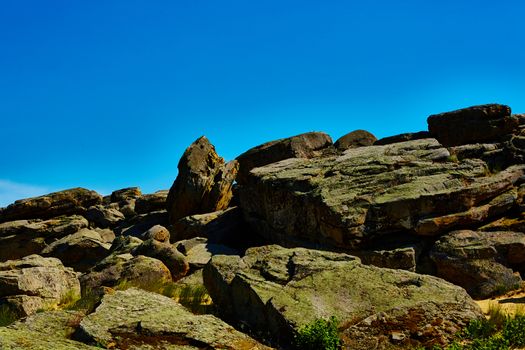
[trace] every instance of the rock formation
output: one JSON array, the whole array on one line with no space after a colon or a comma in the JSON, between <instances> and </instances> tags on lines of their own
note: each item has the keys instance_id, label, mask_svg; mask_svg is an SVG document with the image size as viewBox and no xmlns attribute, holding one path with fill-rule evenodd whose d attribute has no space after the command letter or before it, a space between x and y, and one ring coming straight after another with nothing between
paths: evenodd
<instances>
[{"instance_id":1,"label":"rock formation","mask_svg":"<svg viewBox=\"0 0 525 350\"><path fill-rule=\"evenodd\" d=\"M377 139L365 130L352 131L335 142L324 132L312 132L265 143L247 151L227 163L204 136L188 147L178 162L179 173L171 188L146 195L137 187L122 188L104 197L93 191L77 188L20 200L0 210L0 324L18 320L7 327L0 327L0 349L157 349L295 349L295 337L304 325L334 316L339 320L338 335L346 349L409 349L447 345L466 324L483 316L472 298L487 298L525 287L522 279L525 274L525 115L512 115L509 106L489 104L429 116L429 130Z\"/></svg>"}]
</instances>

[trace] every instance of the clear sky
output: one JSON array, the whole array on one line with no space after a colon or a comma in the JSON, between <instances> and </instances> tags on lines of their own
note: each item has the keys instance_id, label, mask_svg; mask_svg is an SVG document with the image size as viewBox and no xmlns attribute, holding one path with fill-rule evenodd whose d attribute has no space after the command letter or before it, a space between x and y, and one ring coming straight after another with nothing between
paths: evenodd
<instances>
[{"instance_id":1,"label":"clear sky","mask_svg":"<svg viewBox=\"0 0 525 350\"><path fill-rule=\"evenodd\" d=\"M185 148L201 135L206 135L225 159L232 159L249 148L266 141L310 131L325 131L335 139L354 129L367 129L379 138L403 132L425 130L427 115L477 104L496 102L509 104L515 112L525 112L525 1L400 0L396 1L176 0L167 1L99 0L82 1L60 0L18 0L0 2L0 207L20 198L77 186L98 190L105 194L122 187L140 186L145 193L170 187L177 174L177 163Z\"/></svg>"}]
</instances>

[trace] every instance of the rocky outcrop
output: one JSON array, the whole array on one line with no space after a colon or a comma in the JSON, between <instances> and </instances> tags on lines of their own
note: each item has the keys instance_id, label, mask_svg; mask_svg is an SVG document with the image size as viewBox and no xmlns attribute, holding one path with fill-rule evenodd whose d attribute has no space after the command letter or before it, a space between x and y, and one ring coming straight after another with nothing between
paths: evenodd
<instances>
[{"instance_id":1,"label":"rocky outcrop","mask_svg":"<svg viewBox=\"0 0 525 350\"><path fill-rule=\"evenodd\" d=\"M142 237L144 236L144 233L154 226L159 225L166 227L169 225L168 219L168 215L166 210L162 210L134 216L122 222L113 230L119 235Z\"/></svg>"},{"instance_id":2,"label":"rocky outcrop","mask_svg":"<svg viewBox=\"0 0 525 350\"><path fill-rule=\"evenodd\" d=\"M369 132L365 130L356 130L344 135L337 140L334 145L338 150L343 151L349 148L353 148L373 145L377 139L374 135Z\"/></svg>"},{"instance_id":3,"label":"rocky outcrop","mask_svg":"<svg viewBox=\"0 0 525 350\"><path fill-rule=\"evenodd\" d=\"M83 319L80 324L79 339L92 344L99 344L107 348L112 347L126 349L164 348L169 349L181 348L188 349L241 349L261 350L269 348L246 336L212 315L194 315L179 304L171 299L161 295L136 289L129 289L125 291L118 291L111 295L105 295L101 304L96 311Z\"/></svg>"},{"instance_id":4,"label":"rocky outcrop","mask_svg":"<svg viewBox=\"0 0 525 350\"><path fill-rule=\"evenodd\" d=\"M524 173L525 165L512 166L496 174L488 173L485 162L469 158L462 161L449 160L450 153L433 138L384 145L349 149L341 155L312 159L289 159L252 170L246 182L240 189L240 203L246 219L253 229L267 239L284 245L322 246L349 250L367 248L376 240L383 240L390 235L441 235L453 229L481 225L493 215L513 204L512 188ZM474 220L476 213L484 212L485 218Z\"/></svg>"},{"instance_id":5,"label":"rocky outcrop","mask_svg":"<svg viewBox=\"0 0 525 350\"><path fill-rule=\"evenodd\" d=\"M511 110L508 106L496 104L487 104L429 116L427 121L431 135L436 138L439 142L445 146L454 146L491 141L495 141L510 133L517 128L519 122L518 118L511 116Z\"/></svg>"},{"instance_id":6,"label":"rocky outcrop","mask_svg":"<svg viewBox=\"0 0 525 350\"><path fill-rule=\"evenodd\" d=\"M38 255L31 255L18 260L10 260L0 264L0 303L6 303L20 316L32 314L39 310L59 304L62 299L69 294L80 294L80 287L77 275L72 269L64 267L60 260L53 258L44 258Z\"/></svg>"},{"instance_id":7,"label":"rocky outcrop","mask_svg":"<svg viewBox=\"0 0 525 350\"><path fill-rule=\"evenodd\" d=\"M481 299L486 298L518 288L522 281L519 275L513 271L525 273L525 233L519 232L480 232L465 230L452 232L440 238L436 243L430 254L437 267L437 275L449 281L466 289L473 297Z\"/></svg>"},{"instance_id":8,"label":"rocky outcrop","mask_svg":"<svg viewBox=\"0 0 525 350\"><path fill-rule=\"evenodd\" d=\"M10 221L28 219L46 219L63 215L82 214L91 206L102 203L102 196L95 192L81 188L72 189L51 193L43 196L19 200L0 211L0 223Z\"/></svg>"},{"instance_id":9,"label":"rocky outcrop","mask_svg":"<svg viewBox=\"0 0 525 350\"><path fill-rule=\"evenodd\" d=\"M0 261L13 260L19 259L25 256L39 253L49 244L54 241L88 226L88 221L81 216L75 215L70 216L62 216L47 220L20 220L8 222L0 224Z\"/></svg>"},{"instance_id":10,"label":"rocky outcrop","mask_svg":"<svg viewBox=\"0 0 525 350\"><path fill-rule=\"evenodd\" d=\"M321 155L322 151L332 145L332 140L330 136L321 132L310 132L287 138L268 142L253 148L247 151L236 158L239 163L239 173L236 179L238 183L244 183L251 169L280 161L285 159L294 158L312 158Z\"/></svg>"},{"instance_id":11,"label":"rocky outcrop","mask_svg":"<svg viewBox=\"0 0 525 350\"><path fill-rule=\"evenodd\" d=\"M394 331L402 333L404 341L396 344L397 348L411 348L417 345L429 346L443 342L450 334L451 329L459 330L471 320L482 317L481 311L463 289L437 278L401 270L383 269L361 264L358 258L347 255L301 248L287 249L276 245L249 249L244 257L220 255L214 256L204 270L204 283L219 311L226 319L245 324L261 336L276 340L284 348L289 347L298 328L318 318L336 317L340 322L343 339L347 348L356 349L384 348L389 342ZM430 321L440 319L439 323ZM361 339L355 344L354 339Z\"/></svg>"},{"instance_id":12,"label":"rocky outcrop","mask_svg":"<svg viewBox=\"0 0 525 350\"><path fill-rule=\"evenodd\" d=\"M198 139L191 145L186 150L180 160L178 166L179 173L169 192L166 202L170 223L174 223L181 218L190 215L211 212L227 208L232 197L232 185L237 174L238 164L235 160L225 164L224 159L218 156L213 145L203 136Z\"/></svg>"}]
</instances>

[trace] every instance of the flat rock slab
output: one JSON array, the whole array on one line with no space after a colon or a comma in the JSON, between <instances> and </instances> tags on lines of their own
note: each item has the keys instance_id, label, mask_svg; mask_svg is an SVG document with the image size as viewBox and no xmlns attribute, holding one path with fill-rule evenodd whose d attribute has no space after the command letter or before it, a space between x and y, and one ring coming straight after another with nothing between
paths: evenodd
<instances>
[{"instance_id":1,"label":"flat rock slab","mask_svg":"<svg viewBox=\"0 0 525 350\"><path fill-rule=\"evenodd\" d=\"M270 349L244 334L237 331L223 321L211 315L195 315L173 300L158 294L132 288L125 291L118 291L110 295L105 295L100 306L91 314L84 318L80 324L81 338L87 342L98 343L108 348L112 346L117 348L134 349L217 349L245 350Z\"/></svg>"},{"instance_id":2,"label":"flat rock slab","mask_svg":"<svg viewBox=\"0 0 525 350\"><path fill-rule=\"evenodd\" d=\"M203 272L204 283L213 300L225 318L248 326L262 337L275 340L285 348L291 345L294 336L300 327L317 319L335 316L339 321L346 344L352 349L366 349L375 348L372 344L383 341L389 342L392 332L401 332L405 340L400 346L427 345L438 343L464 326L471 320L482 317L481 310L463 289L435 277L410 272L363 265L358 258L348 255L300 248L288 249L274 245L248 249L244 257L219 255L214 256ZM354 344L351 340L357 336L363 340L363 333L368 338L363 344ZM430 329L424 335L418 332L426 327ZM440 319L439 323L431 322Z\"/></svg>"},{"instance_id":3,"label":"flat rock slab","mask_svg":"<svg viewBox=\"0 0 525 350\"><path fill-rule=\"evenodd\" d=\"M525 165L516 165L494 174L488 173L485 162L475 159L451 160L449 152L434 139L423 139L380 146L361 147L345 151L343 155L311 159L293 158L253 169L240 190L240 203L246 220L257 233L271 241L285 245L318 246L342 248L348 250L367 248L376 239L384 239L385 235L402 232L414 235L436 236L467 225L483 225L473 219L477 214L483 213L483 220L488 220L513 204L516 196L508 196L491 204L491 200L505 192L510 191L524 173ZM456 213L450 221L448 216ZM494 205L497 210L491 210Z\"/></svg>"},{"instance_id":4,"label":"flat rock slab","mask_svg":"<svg viewBox=\"0 0 525 350\"><path fill-rule=\"evenodd\" d=\"M75 324L80 321L83 315L73 311L49 311L36 314L27 318L23 322L18 322L8 327L0 327L0 349L5 350L18 350L22 349L29 350L95 350L101 348L88 345L69 339L74 330Z\"/></svg>"}]
</instances>

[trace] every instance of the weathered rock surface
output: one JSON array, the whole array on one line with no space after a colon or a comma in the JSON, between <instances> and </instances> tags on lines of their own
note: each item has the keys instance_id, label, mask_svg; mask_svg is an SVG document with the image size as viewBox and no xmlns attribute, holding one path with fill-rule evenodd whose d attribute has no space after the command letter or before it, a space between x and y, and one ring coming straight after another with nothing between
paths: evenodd
<instances>
[{"instance_id":1,"label":"weathered rock surface","mask_svg":"<svg viewBox=\"0 0 525 350\"><path fill-rule=\"evenodd\" d=\"M505 194L497 206L491 200L510 190L525 172L525 165L512 166L496 174L489 173L483 160L467 159L460 161L449 161L449 152L433 139L424 139L381 146L361 147L345 151L343 155L312 159L290 159L253 169L245 184L240 188L240 201L246 220L255 231L271 241L287 245L329 246L350 250L365 247L375 240L382 239L386 235L409 233L416 235L439 235L447 232L455 225L449 225L446 219L451 214L461 215L465 212L487 209L487 220L490 216L491 208L505 208L511 204ZM437 225L429 232L426 224L429 220L442 221L443 225ZM475 222L455 221L459 225L483 225L483 219Z\"/></svg>"},{"instance_id":2,"label":"weathered rock surface","mask_svg":"<svg viewBox=\"0 0 525 350\"><path fill-rule=\"evenodd\" d=\"M168 194L168 190L162 190L151 194L147 194L143 195L136 199L135 204L135 211L139 214L143 214L155 211L166 210L166 201Z\"/></svg>"},{"instance_id":3,"label":"weathered rock surface","mask_svg":"<svg viewBox=\"0 0 525 350\"><path fill-rule=\"evenodd\" d=\"M60 260L53 258L44 258L38 255L31 255L18 260L10 260L0 264L0 300L7 303L21 316L23 316L34 313L39 309L58 304L62 298L71 293L75 294L80 294L80 287L77 275L72 269L64 267Z\"/></svg>"},{"instance_id":4,"label":"weathered rock surface","mask_svg":"<svg viewBox=\"0 0 525 350\"><path fill-rule=\"evenodd\" d=\"M199 238L198 238L194 244L187 244L187 241L178 242L174 244L180 252L184 254L191 269L199 269L204 267L214 255L239 255L239 251L224 245L210 243L205 240L203 241Z\"/></svg>"},{"instance_id":5,"label":"weathered rock surface","mask_svg":"<svg viewBox=\"0 0 525 350\"><path fill-rule=\"evenodd\" d=\"M113 230L119 235L142 237L144 233L152 227L156 225L161 225L165 227L169 225L168 219L168 215L165 209L161 211L157 211L145 214L136 215L124 221Z\"/></svg>"},{"instance_id":6,"label":"weathered rock surface","mask_svg":"<svg viewBox=\"0 0 525 350\"><path fill-rule=\"evenodd\" d=\"M348 255L300 248L288 249L277 246L265 246L248 249L244 257L219 255L214 256L203 272L205 286L224 317L248 325L251 329L265 337L275 338L285 348L289 346L298 328L318 318L337 317L342 327L343 338L348 348L357 349L381 348L388 345L390 336L394 332L401 332L406 339L400 344L395 344L399 349L420 344L427 346L441 342L449 336L451 329L459 330L471 320L482 317L481 311L463 289L437 278L401 270L383 269L361 264L359 259ZM356 335L360 336L361 341L358 345L354 341ZM431 321L441 319L439 323ZM367 337L362 337L364 331Z\"/></svg>"},{"instance_id":7,"label":"weathered rock surface","mask_svg":"<svg viewBox=\"0 0 525 350\"><path fill-rule=\"evenodd\" d=\"M118 209L102 206L104 205L97 205L89 208L84 215L94 226L102 228L114 227L126 218Z\"/></svg>"},{"instance_id":8,"label":"weathered rock surface","mask_svg":"<svg viewBox=\"0 0 525 350\"><path fill-rule=\"evenodd\" d=\"M169 242L170 240L170 234L168 230L163 226L159 225L155 225L148 230L144 233L143 238L145 240L149 239L153 239L160 242Z\"/></svg>"},{"instance_id":9,"label":"weathered rock surface","mask_svg":"<svg viewBox=\"0 0 525 350\"><path fill-rule=\"evenodd\" d=\"M21 258L28 255L40 253L46 246L54 241L88 226L88 221L81 216L75 215L70 216L63 216L47 220L20 220L2 223L0 225L0 261L13 260Z\"/></svg>"},{"instance_id":10,"label":"weathered rock surface","mask_svg":"<svg viewBox=\"0 0 525 350\"><path fill-rule=\"evenodd\" d=\"M61 260L64 265L71 267L76 271L82 272L86 271L108 255L111 244L105 243L100 235L97 231L87 229L83 229L75 233L62 238L54 242L41 251L41 255L55 257Z\"/></svg>"},{"instance_id":11,"label":"weathered rock surface","mask_svg":"<svg viewBox=\"0 0 525 350\"><path fill-rule=\"evenodd\" d=\"M431 135L436 138L439 142L445 146L454 146L475 143L481 143L489 141L497 141L503 136L511 133L518 126L519 122L518 118L511 116L511 110L508 106L496 104L487 104L461 109L454 111L429 116L427 121Z\"/></svg>"},{"instance_id":12,"label":"weathered rock surface","mask_svg":"<svg viewBox=\"0 0 525 350\"><path fill-rule=\"evenodd\" d=\"M113 347L132 350L137 349L217 349L246 350L269 349L246 335L239 332L219 319L211 315L194 315L179 304L171 299L161 295L136 289L129 289L125 291L118 291L111 295L105 295L101 304L96 311L83 319L80 324L81 339L93 344L98 343L106 347Z\"/></svg>"},{"instance_id":13,"label":"weathered rock surface","mask_svg":"<svg viewBox=\"0 0 525 350\"><path fill-rule=\"evenodd\" d=\"M377 139L374 135L369 132L365 130L355 130L339 138L334 144L334 145L338 150L343 151L349 148L353 148L365 146L372 146Z\"/></svg>"},{"instance_id":14,"label":"weathered rock surface","mask_svg":"<svg viewBox=\"0 0 525 350\"><path fill-rule=\"evenodd\" d=\"M173 280L177 280L185 276L189 269L189 265L184 255L176 249L176 247L168 243L164 243L151 239L144 241L144 242L132 250L132 254L137 255L144 255L158 259L166 265L171 273Z\"/></svg>"},{"instance_id":15,"label":"weathered rock surface","mask_svg":"<svg viewBox=\"0 0 525 350\"><path fill-rule=\"evenodd\" d=\"M157 259L141 255L134 257L130 254L112 254L95 266L87 273L80 277L80 281L83 290L93 290L103 286L108 287L113 287L122 283L127 283L133 286L140 286L143 288L150 286L155 286L172 281L171 273L164 263Z\"/></svg>"},{"instance_id":16,"label":"weathered rock surface","mask_svg":"<svg viewBox=\"0 0 525 350\"><path fill-rule=\"evenodd\" d=\"M227 208L232 197L232 185L238 170L238 164L236 160L225 164L224 159L218 156L213 145L203 136L198 139L187 148L180 160L178 166L179 173L169 192L166 202L166 207L169 214L170 224L185 216L210 212Z\"/></svg>"},{"instance_id":17,"label":"weathered rock surface","mask_svg":"<svg viewBox=\"0 0 525 350\"><path fill-rule=\"evenodd\" d=\"M384 145L401 142L416 140L430 138L432 137L428 131L421 131L419 132L409 133L405 133L387 137L382 138L374 142L374 145Z\"/></svg>"},{"instance_id":18,"label":"weathered rock surface","mask_svg":"<svg viewBox=\"0 0 525 350\"><path fill-rule=\"evenodd\" d=\"M467 230L461 230L452 232L440 238L436 243L430 255L437 268L437 275L449 281L466 289L471 296L481 299L504 293L510 290L518 288L522 281L519 275L513 272L512 268L525 272L525 233L517 232L479 232Z\"/></svg>"},{"instance_id":19,"label":"weathered rock surface","mask_svg":"<svg viewBox=\"0 0 525 350\"><path fill-rule=\"evenodd\" d=\"M102 203L102 196L95 192L81 188L74 188L37 197L24 199L16 201L12 204L0 211L0 223L10 221L28 219L46 219L62 215L83 214L88 207Z\"/></svg>"},{"instance_id":20,"label":"weathered rock surface","mask_svg":"<svg viewBox=\"0 0 525 350\"><path fill-rule=\"evenodd\" d=\"M236 179L238 183L244 183L251 169L290 158L311 158L321 155L323 150L331 146L333 141L330 136L321 132L310 132L290 137L265 143L255 147L247 151L236 158L239 163L239 172Z\"/></svg>"},{"instance_id":21,"label":"weathered rock surface","mask_svg":"<svg viewBox=\"0 0 525 350\"><path fill-rule=\"evenodd\" d=\"M140 188L136 187L130 187L114 191L111 194L111 202L117 202L126 201L131 199L135 199L139 198L142 194Z\"/></svg>"},{"instance_id":22,"label":"weathered rock surface","mask_svg":"<svg viewBox=\"0 0 525 350\"><path fill-rule=\"evenodd\" d=\"M31 316L8 327L0 327L0 349L5 350L18 350L22 349L29 350L95 350L101 348L88 345L69 339L74 330L74 328L83 316L75 311L48 311L39 313Z\"/></svg>"},{"instance_id":23,"label":"weathered rock surface","mask_svg":"<svg viewBox=\"0 0 525 350\"><path fill-rule=\"evenodd\" d=\"M243 218L242 210L238 207L233 207L222 211L218 211L210 213L194 215L183 218L174 223L170 228L172 242L199 237L205 237L211 243L216 243L229 245L235 247L241 248L255 244L259 239L252 231Z\"/></svg>"}]
</instances>

